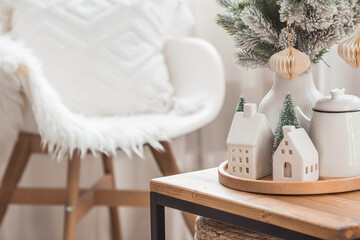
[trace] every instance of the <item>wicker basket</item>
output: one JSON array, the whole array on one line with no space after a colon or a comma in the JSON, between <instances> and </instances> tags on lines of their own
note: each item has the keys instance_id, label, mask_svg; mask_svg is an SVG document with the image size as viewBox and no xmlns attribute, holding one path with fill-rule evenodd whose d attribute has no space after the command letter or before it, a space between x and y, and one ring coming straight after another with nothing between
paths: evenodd
<instances>
[{"instance_id":1,"label":"wicker basket","mask_svg":"<svg viewBox=\"0 0 360 240\"><path fill-rule=\"evenodd\" d=\"M263 240L267 239L268 240L278 240L279 238L272 237L268 235L263 234L254 232L236 227L219 222L206 218L202 217L198 217L196 221L196 231L194 239L197 240L253 240L257 240L261 239Z\"/></svg>"}]
</instances>

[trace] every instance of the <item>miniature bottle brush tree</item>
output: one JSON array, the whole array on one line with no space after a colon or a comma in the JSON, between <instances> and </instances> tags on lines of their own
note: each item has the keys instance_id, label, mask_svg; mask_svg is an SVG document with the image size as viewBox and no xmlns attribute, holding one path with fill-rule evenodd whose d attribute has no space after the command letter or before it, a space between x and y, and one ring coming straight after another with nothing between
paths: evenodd
<instances>
[{"instance_id":1,"label":"miniature bottle brush tree","mask_svg":"<svg viewBox=\"0 0 360 240\"><path fill-rule=\"evenodd\" d=\"M283 128L285 126L295 126L296 128L300 128L299 119L298 121L290 93L286 95L283 105L283 109L280 115L280 118L274 134L274 141L272 150L272 154L274 154L280 143L284 137Z\"/></svg>"}]
</instances>

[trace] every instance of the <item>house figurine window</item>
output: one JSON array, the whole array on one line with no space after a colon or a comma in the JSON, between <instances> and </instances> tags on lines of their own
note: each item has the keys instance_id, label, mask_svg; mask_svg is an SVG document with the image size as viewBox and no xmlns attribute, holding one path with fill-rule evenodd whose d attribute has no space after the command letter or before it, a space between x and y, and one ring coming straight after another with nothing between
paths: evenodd
<instances>
[{"instance_id":1,"label":"house figurine window","mask_svg":"<svg viewBox=\"0 0 360 240\"><path fill-rule=\"evenodd\" d=\"M292 167L290 163L286 162L284 164L283 174L284 172L284 177L287 178L292 178Z\"/></svg>"}]
</instances>

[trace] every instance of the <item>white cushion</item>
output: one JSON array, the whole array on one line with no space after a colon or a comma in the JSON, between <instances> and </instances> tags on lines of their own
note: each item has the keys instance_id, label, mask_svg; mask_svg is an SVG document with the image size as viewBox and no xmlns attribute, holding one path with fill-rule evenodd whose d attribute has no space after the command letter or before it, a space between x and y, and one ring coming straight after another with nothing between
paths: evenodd
<instances>
[{"instance_id":1,"label":"white cushion","mask_svg":"<svg viewBox=\"0 0 360 240\"><path fill-rule=\"evenodd\" d=\"M59 93L65 105L74 112L89 115L122 115L151 112L167 112L171 106L173 90L162 51L163 47L163 25L154 0L16 0L12 26L12 34L17 38L25 42L26 46L34 49L35 54L42 61L46 77Z\"/></svg>"}]
</instances>

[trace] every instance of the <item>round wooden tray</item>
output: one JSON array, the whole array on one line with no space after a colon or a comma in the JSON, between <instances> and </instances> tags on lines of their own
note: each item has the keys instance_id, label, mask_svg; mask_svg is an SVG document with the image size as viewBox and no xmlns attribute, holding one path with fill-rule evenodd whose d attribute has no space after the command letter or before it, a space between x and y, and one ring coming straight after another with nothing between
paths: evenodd
<instances>
[{"instance_id":1,"label":"round wooden tray","mask_svg":"<svg viewBox=\"0 0 360 240\"><path fill-rule=\"evenodd\" d=\"M234 176L229 174L227 171L228 165L226 160L218 168L219 178L219 182L223 185L227 187L242 191L250 192L255 193L270 194L279 195L308 195L325 194L347 192L351 191L360 190L360 176L358 177L336 179L326 180L322 180L310 182L286 182L272 181L272 175L266 177L258 180L247 179Z\"/></svg>"}]
</instances>

